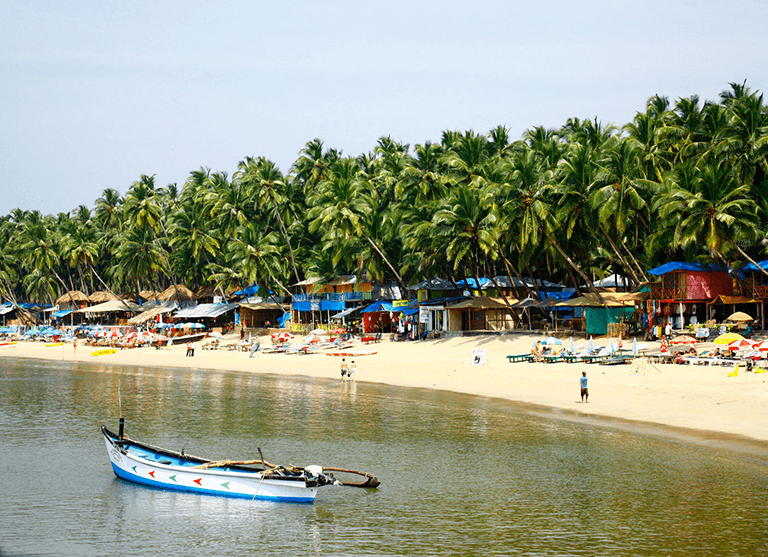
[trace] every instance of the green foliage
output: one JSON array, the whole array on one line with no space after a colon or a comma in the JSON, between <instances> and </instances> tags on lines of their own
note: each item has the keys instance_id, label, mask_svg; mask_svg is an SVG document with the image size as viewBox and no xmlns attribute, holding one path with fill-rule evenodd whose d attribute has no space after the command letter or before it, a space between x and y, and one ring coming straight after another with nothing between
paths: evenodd
<instances>
[{"instance_id":1,"label":"green foliage","mask_svg":"<svg viewBox=\"0 0 768 557\"><path fill-rule=\"evenodd\" d=\"M616 272L641 283L647 269L671 259L706 260L737 264L765 258L768 202L768 111L761 95L743 84L731 83L716 102L700 100L696 94L673 102L658 94L624 127L604 126L597 119L570 118L560 129L530 128L515 142L504 125L486 133L444 131L439 142L408 145L383 136L368 153L349 157L315 139L307 143L286 175L265 157L244 157L233 176L203 168L193 171L182 185L156 186L154 176L141 175L123 197L114 189L105 189L92 208L80 205L67 214L44 216L37 211L15 210L0 219L0 296L17 301L50 301L66 287L91 292L103 279L116 292L135 292L182 282L193 288L206 284L229 288L257 282L276 291L305 278L355 273L406 285L437 275L452 279L502 275L535 276L578 286L586 280Z\"/></svg>"}]
</instances>

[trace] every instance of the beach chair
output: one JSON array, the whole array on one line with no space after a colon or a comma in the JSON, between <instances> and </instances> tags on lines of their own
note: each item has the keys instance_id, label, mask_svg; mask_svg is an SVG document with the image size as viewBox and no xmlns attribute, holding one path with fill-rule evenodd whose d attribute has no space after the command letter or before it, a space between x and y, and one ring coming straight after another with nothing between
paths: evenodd
<instances>
[{"instance_id":1,"label":"beach chair","mask_svg":"<svg viewBox=\"0 0 768 557\"><path fill-rule=\"evenodd\" d=\"M593 363L609 357L611 353L608 347L604 347L598 351L583 357L582 356L582 360L586 363Z\"/></svg>"}]
</instances>

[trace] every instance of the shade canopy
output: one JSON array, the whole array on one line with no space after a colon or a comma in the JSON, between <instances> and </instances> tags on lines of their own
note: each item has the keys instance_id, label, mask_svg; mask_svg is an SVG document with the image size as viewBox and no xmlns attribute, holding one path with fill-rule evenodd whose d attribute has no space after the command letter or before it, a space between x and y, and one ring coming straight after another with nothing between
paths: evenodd
<instances>
[{"instance_id":1,"label":"shade canopy","mask_svg":"<svg viewBox=\"0 0 768 557\"><path fill-rule=\"evenodd\" d=\"M753 321L753 318L749 315L743 312L737 312L730 315L725 321L740 322L744 322Z\"/></svg>"},{"instance_id":2,"label":"shade canopy","mask_svg":"<svg viewBox=\"0 0 768 557\"><path fill-rule=\"evenodd\" d=\"M713 342L717 344L729 344L733 342L745 338L737 333L725 333L715 338Z\"/></svg>"},{"instance_id":3,"label":"shade canopy","mask_svg":"<svg viewBox=\"0 0 768 557\"><path fill-rule=\"evenodd\" d=\"M187 287L183 285L176 285L169 287L158 296L158 301L165 302L172 300L179 302L188 301L195 301L197 296Z\"/></svg>"},{"instance_id":4,"label":"shade canopy","mask_svg":"<svg viewBox=\"0 0 768 557\"><path fill-rule=\"evenodd\" d=\"M57 305L64 303L83 302L89 302L91 301L87 295L82 292L78 290L72 290L61 296L55 300L54 304Z\"/></svg>"},{"instance_id":5,"label":"shade canopy","mask_svg":"<svg viewBox=\"0 0 768 557\"><path fill-rule=\"evenodd\" d=\"M98 291L93 293L89 296L89 300L94 303L100 303L109 301L114 300L119 300L118 296L114 294L107 291Z\"/></svg>"}]
</instances>

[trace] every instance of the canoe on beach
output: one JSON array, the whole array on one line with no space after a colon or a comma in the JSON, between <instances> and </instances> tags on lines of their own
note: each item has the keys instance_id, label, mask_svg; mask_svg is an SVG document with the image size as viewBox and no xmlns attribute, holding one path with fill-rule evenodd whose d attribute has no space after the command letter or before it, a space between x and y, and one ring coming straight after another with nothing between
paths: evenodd
<instances>
[{"instance_id":1,"label":"canoe on beach","mask_svg":"<svg viewBox=\"0 0 768 557\"><path fill-rule=\"evenodd\" d=\"M123 423L121 419L120 434L115 434L102 425L102 432L114 473L121 479L151 487L218 496L302 503L312 503L320 487L331 485L344 485L356 487L377 487L380 482L370 474L335 468L325 468L316 465L303 467L273 465L263 460L236 461L232 460L213 461L179 452L157 447L130 439L123 431ZM342 482L333 476L333 471L362 476L366 479L361 482Z\"/></svg>"}]
</instances>

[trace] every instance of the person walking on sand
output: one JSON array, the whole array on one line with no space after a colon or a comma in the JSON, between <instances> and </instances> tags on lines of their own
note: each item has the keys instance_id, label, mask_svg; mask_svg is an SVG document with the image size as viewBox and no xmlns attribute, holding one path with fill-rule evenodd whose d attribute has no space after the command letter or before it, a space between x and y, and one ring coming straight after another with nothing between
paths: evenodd
<instances>
[{"instance_id":1,"label":"person walking on sand","mask_svg":"<svg viewBox=\"0 0 768 557\"><path fill-rule=\"evenodd\" d=\"M352 360L350 364L350 365L348 373L348 379L350 380L354 380L354 375L356 372L356 365L354 360Z\"/></svg>"},{"instance_id":2,"label":"person walking on sand","mask_svg":"<svg viewBox=\"0 0 768 557\"><path fill-rule=\"evenodd\" d=\"M254 339L251 348L249 356L249 358L253 358L255 352L259 351L260 347L260 342Z\"/></svg>"},{"instance_id":3,"label":"person walking on sand","mask_svg":"<svg viewBox=\"0 0 768 557\"><path fill-rule=\"evenodd\" d=\"M192 344L191 342L187 342L186 347L186 352L185 356L188 357L190 357L192 350Z\"/></svg>"},{"instance_id":4,"label":"person walking on sand","mask_svg":"<svg viewBox=\"0 0 768 557\"><path fill-rule=\"evenodd\" d=\"M189 350L190 352L190 357L194 357L195 345L195 343L191 341Z\"/></svg>"},{"instance_id":5,"label":"person walking on sand","mask_svg":"<svg viewBox=\"0 0 768 557\"><path fill-rule=\"evenodd\" d=\"M348 365L345 360L345 358L342 358L341 365L341 377L343 382L347 381L347 377L349 373L349 369Z\"/></svg>"},{"instance_id":6,"label":"person walking on sand","mask_svg":"<svg viewBox=\"0 0 768 557\"><path fill-rule=\"evenodd\" d=\"M580 389L581 399L582 403L588 403L588 395L589 397L588 388L588 382L587 375L584 370L580 379Z\"/></svg>"}]
</instances>

